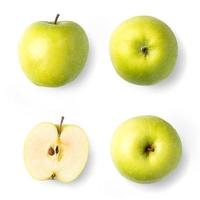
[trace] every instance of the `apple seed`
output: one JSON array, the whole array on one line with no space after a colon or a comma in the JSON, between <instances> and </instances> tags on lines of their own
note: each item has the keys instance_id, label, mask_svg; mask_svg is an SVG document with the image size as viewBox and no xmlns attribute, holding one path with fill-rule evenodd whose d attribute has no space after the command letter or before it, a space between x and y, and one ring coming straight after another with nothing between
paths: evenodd
<instances>
[{"instance_id":1,"label":"apple seed","mask_svg":"<svg viewBox=\"0 0 200 200\"><path fill-rule=\"evenodd\" d=\"M59 149L57 145L55 151L57 155L59 153Z\"/></svg>"},{"instance_id":2,"label":"apple seed","mask_svg":"<svg viewBox=\"0 0 200 200\"><path fill-rule=\"evenodd\" d=\"M55 153L54 149L51 147L50 147L48 151L48 154L51 156L53 156Z\"/></svg>"}]
</instances>

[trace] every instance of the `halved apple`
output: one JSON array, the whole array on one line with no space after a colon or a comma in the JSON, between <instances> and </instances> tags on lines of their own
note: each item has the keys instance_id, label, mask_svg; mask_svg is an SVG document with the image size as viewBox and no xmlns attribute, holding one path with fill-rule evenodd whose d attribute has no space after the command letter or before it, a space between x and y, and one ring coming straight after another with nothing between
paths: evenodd
<instances>
[{"instance_id":1,"label":"halved apple","mask_svg":"<svg viewBox=\"0 0 200 200\"><path fill-rule=\"evenodd\" d=\"M39 180L54 179L67 183L72 181L76 179L81 173L85 167L87 162L88 156L88 152L89 146L87 137L84 131L79 127L75 125L63 125L64 116L62 117L61 122L59 126L51 123L44 122L39 124L31 130L28 136L25 141L24 148L24 159L26 167L32 177Z\"/></svg>"}]
</instances>

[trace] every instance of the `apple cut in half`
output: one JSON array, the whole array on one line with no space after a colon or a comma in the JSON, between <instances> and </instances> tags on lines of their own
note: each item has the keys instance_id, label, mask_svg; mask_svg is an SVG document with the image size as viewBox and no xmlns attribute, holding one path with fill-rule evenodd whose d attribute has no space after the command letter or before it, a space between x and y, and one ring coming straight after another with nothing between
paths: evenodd
<instances>
[{"instance_id":1,"label":"apple cut in half","mask_svg":"<svg viewBox=\"0 0 200 200\"><path fill-rule=\"evenodd\" d=\"M71 182L77 178L81 173L85 167L88 159L88 154L89 146L88 139L84 131L79 127L75 125L63 125L64 116L62 117L61 122L59 126L51 123L45 122L39 124L31 130L28 136L25 141L24 148L24 159L26 167L32 177L39 180L56 179L62 182L66 183Z\"/></svg>"}]
</instances>

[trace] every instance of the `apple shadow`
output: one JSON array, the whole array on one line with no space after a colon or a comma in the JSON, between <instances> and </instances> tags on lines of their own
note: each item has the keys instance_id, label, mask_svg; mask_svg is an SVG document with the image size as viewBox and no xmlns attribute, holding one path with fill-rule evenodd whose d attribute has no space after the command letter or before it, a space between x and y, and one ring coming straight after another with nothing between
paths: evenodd
<instances>
[{"instance_id":1,"label":"apple shadow","mask_svg":"<svg viewBox=\"0 0 200 200\"><path fill-rule=\"evenodd\" d=\"M163 90L163 88L167 88L174 87L175 83L179 81L180 81L181 77L182 78L186 68L186 58L185 49L182 42L178 39L177 38L178 44L178 55L177 59L176 64L171 74L167 78L156 84L151 86L149 86L153 89Z\"/></svg>"}]
</instances>

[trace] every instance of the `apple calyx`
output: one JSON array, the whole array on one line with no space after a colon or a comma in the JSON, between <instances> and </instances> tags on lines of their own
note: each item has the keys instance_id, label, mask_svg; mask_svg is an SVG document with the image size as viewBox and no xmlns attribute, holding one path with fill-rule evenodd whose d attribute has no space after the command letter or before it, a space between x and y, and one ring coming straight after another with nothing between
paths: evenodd
<instances>
[{"instance_id":1,"label":"apple calyx","mask_svg":"<svg viewBox=\"0 0 200 200\"><path fill-rule=\"evenodd\" d=\"M61 14L57 14L55 20L54 19L54 24L57 24L58 19L60 15Z\"/></svg>"},{"instance_id":2,"label":"apple calyx","mask_svg":"<svg viewBox=\"0 0 200 200\"><path fill-rule=\"evenodd\" d=\"M52 181L56 176L56 174L54 172L51 176Z\"/></svg>"},{"instance_id":3,"label":"apple calyx","mask_svg":"<svg viewBox=\"0 0 200 200\"><path fill-rule=\"evenodd\" d=\"M149 51L148 47L146 46L142 46L140 50L141 50L142 54L146 57L148 55Z\"/></svg>"},{"instance_id":4,"label":"apple calyx","mask_svg":"<svg viewBox=\"0 0 200 200\"><path fill-rule=\"evenodd\" d=\"M150 154L150 153L155 151L155 149L153 145L147 145L145 148L145 152L146 154Z\"/></svg>"}]
</instances>

